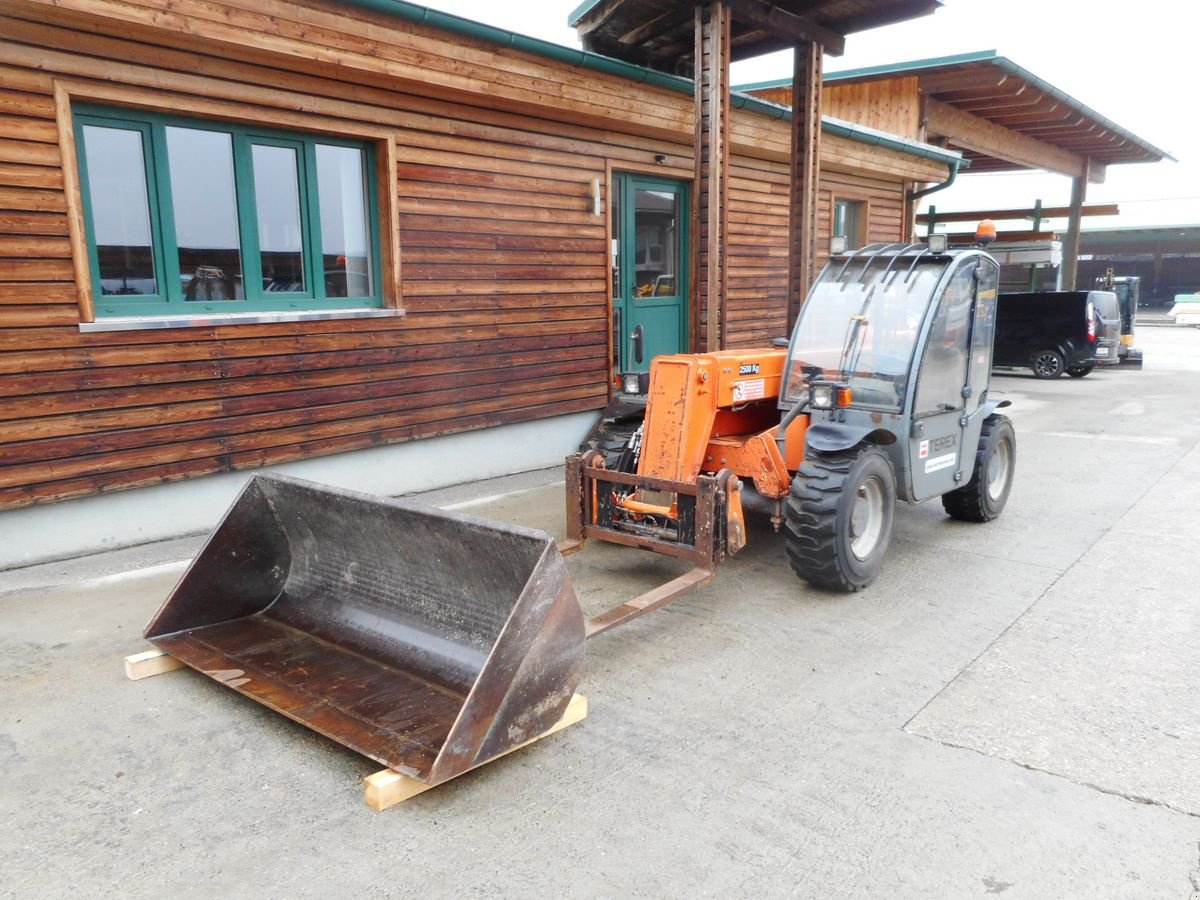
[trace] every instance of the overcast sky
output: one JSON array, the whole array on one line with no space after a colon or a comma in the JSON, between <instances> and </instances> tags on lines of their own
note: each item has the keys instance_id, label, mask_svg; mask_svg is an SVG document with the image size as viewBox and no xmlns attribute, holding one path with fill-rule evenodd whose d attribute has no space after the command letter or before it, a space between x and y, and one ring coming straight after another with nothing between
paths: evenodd
<instances>
[{"instance_id":1,"label":"overcast sky","mask_svg":"<svg viewBox=\"0 0 1200 900\"><path fill-rule=\"evenodd\" d=\"M1194 101L1196 34L1191 14L1193 3L1180 0L1141 0L1136 4L1119 4L1093 0L944 0L943 10L908 23L849 36L844 57L826 57L826 71L993 49L1102 115L1177 158L1179 162L1110 166L1106 183L1089 186L1088 202L1119 202L1120 217L1086 219L1085 227L1200 223L1200 114ZM1047 206L1068 204L1071 180L1063 176L1030 173L962 176L956 186L931 198L941 210L1029 206L1039 197ZM497 3L492 0L427 0L426 6L569 46L580 45L566 22L576 0L528 0L524 3ZM790 76L790 54L785 52L735 64L732 79L737 84Z\"/></svg>"}]
</instances>

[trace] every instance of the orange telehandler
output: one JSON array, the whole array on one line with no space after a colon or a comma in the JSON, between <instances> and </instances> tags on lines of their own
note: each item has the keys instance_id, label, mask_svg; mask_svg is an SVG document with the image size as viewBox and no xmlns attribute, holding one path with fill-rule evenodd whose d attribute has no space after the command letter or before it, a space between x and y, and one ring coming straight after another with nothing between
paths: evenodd
<instances>
[{"instance_id":1,"label":"orange telehandler","mask_svg":"<svg viewBox=\"0 0 1200 900\"><path fill-rule=\"evenodd\" d=\"M896 498L916 503L939 495L949 516L985 522L999 515L1007 500L1015 465L1015 435L1009 420L995 411L1008 403L988 399L998 277L996 261L979 249L932 249L924 244L887 244L833 256L804 303L788 347L658 357L652 361L644 421L618 453L591 451L568 458L567 552L594 538L681 557L696 563L692 572L589 623L590 634L670 602L708 579L716 565L745 546L745 510L765 510L778 531L784 525L787 554L795 572L816 587L853 592L868 585L878 573L890 539Z\"/></svg>"}]
</instances>

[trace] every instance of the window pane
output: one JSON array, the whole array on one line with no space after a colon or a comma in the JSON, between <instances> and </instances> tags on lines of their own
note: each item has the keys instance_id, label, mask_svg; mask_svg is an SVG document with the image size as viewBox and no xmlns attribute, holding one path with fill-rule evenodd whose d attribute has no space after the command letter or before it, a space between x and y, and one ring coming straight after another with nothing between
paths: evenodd
<instances>
[{"instance_id":1,"label":"window pane","mask_svg":"<svg viewBox=\"0 0 1200 900\"><path fill-rule=\"evenodd\" d=\"M186 300L209 301L244 299L244 290L236 200L232 139L231 134L188 128L166 127L166 138L181 280Z\"/></svg>"},{"instance_id":2,"label":"window pane","mask_svg":"<svg viewBox=\"0 0 1200 900\"><path fill-rule=\"evenodd\" d=\"M863 206L862 201L837 200L834 207L833 235L846 237L850 249L856 249L863 242L860 228Z\"/></svg>"},{"instance_id":3,"label":"window pane","mask_svg":"<svg viewBox=\"0 0 1200 900\"><path fill-rule=\"evenodd\" d=\"M83 131L89 196L99 261L101 293L105 295L153 295L159 293L154 264L142 132L134 130L85 124Z\"/></svg>"},{"instance_id":4,"label":"window pane","mask_svg":"<svg viewBox=\"0 0 1200 900\"><path fill-rule=\"evenodd\" d=\"M297 151L291 148L255 144L252 148L257 220L264 292L302 292L306 290L303 259Z\"/></svg>"},{"instance_id":5,"label":"window pane","mask_svg":"<svg viewBox=\"0 0 1200 900\"><path fill-rule=\"evenodd\" d=\"M657 191L638 189L635 193L635 297L668 296L676 293L675 279L677 263L678 225L678 195L671 191Z\"/></svg>"},{"instance_id":6,"label":"window pane","mask_svg":"<svg viewBox=\"0 0 1200 900\"><path fill-rule=\"evenodd\" d=\"M967 337L970 329L974 288L975 264L968 263L962 266L953 276L942 297L930 331L919 374L914 413L923 414L957 410L963 408L964 400L962 393L967 374Z\"/></svg>"},{"instance_id":7,"label":"window pane","mask_svg":"<svg viewBox=\"0 0 1200 900\"><path fill-rule=\"evenodd\" d=\"M317 144L315 148L326 293L330 297L360 297L372 295L372 269L364 172L365 167L364 154L360 149Z\"/></svg>"}]
</instances>

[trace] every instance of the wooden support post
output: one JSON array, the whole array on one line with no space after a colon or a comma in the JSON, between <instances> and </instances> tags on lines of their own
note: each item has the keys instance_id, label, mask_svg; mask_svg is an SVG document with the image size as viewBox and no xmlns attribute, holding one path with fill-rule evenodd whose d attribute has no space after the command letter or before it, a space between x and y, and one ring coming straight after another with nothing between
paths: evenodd
<instances>
[{"instance_id":1,"label":"wooden support post","mask_svg":"<svg viewBox=\"0 0 1200 900\"><path fill-rule=\"evenodd\" d=\"M131 680L138 680L178 669L184 666L182 662L161 650L153 649L124 657L125 674Z\"/></svg>"},{"instance_id":2,"label":"wooden support post","mask_svg":"<svg viewBox=\"0 0 1200 900\"><path fill-rule=\"evenodd\" d=\"M819 44L808 42L796 47L794 53L789 240L788 329L790 334L813 278L819 186L819 167L821 124L820 102L822 81L823 49Z\"/></svg>"},{"instance_id":3,"label":"wooden support post","mask_svg":"<svg viewBox=\"0 0 1200 900\"><path fill-rule=\"evenodd\" d=\"M692 304L696 348L707 352L724 348L726 341L725 239L727 227L729 116L729 82L731 14L723 0L713 0L705 6L698 6L695 11L695 165L692 240L696 276L693 280L694 300Z\"/></svg>"},{"instance_id":4,"label":"wooden support post","mask_svg":"<svg viewBox=\"0 0 1200 900\"><path fill-rule=\"evenodd\" d=\"M1072 180L1072 190L1066 240L1063 249L1062 274L1062 290L1069 291L1076 290L1082 211L1085 200L1091 159L1083 158L1083 172Z\"/></svg>"},{"instance_id":5,"label":"wooden support post","mask_svg":"<svg viewBox=\"0 0 1200 900\"><path fill-rule=\"evenodd\" d=\"M364 801L374 810L381 811L435 787L386 768L364 778ZM583 695L575 694L558 722L547 731L490 760L484 762L466 771L471 771L494 760L532 744L586 718L587 714L587 700Z\"/></svg>"}]
</instances>

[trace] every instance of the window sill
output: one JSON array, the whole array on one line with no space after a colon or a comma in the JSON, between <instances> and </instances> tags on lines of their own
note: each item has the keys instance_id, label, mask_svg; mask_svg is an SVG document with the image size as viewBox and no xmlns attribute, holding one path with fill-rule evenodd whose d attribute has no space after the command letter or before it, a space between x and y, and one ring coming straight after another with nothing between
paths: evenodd
<instances>
[{"instance_id":1,"label":"window sill","mask_svg":"<svg viewBox=\"0 0 1200 900\"><path fill-rule=\"evenodd\" d=\"M405 310L392 308L346 308L302 311L270 311L212 314L182 315L157 315L101 318L93 322L81 322L78 329L83 333L196 327L210 327L245 324L283 323L343 319L387 318L405 315Z\"/></svg>"}]
</instances>

